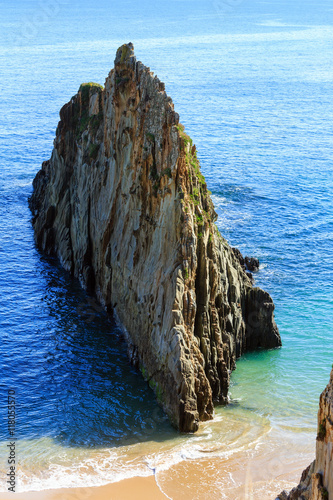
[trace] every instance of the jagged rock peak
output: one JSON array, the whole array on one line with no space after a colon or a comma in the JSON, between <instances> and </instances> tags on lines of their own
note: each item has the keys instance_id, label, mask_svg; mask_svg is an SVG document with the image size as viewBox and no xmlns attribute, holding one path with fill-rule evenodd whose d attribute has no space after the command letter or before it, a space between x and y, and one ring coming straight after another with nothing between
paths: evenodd
<instances>
[{"instance_id":1,"label":"jagged rock peak","mask_svg":"<svg viewBox=\"0 0 333 500\"><path fill-rule=\"evenodd\" d=\"M230 373L235 367L236 358L249 349L279 347L281 340L274 319L274 304L268 293L254 287L235 254L214 224L217 217L197 156L196 148L180 123L171 99L166 93L164 84L145 66L135 58L133 44L125 44L117 50L114 68L106 80L104 88L96 84L83 84L76 95L62 108L51 158L43 164L33 183L34 191L30 201L35 237L38 246L44 253L57 255L62 265L110 311L117 315L128 342L130 358L147 380L176 427L183 431L196 431L200 421L213 418L215 402L227 402Z\"/></svg>"},{"instance_id":2,"label":"jagged rock peak","mask_svg":"<svg viewBox=\"0 0 333 500\"><path fill-rule=\"evenodd\" d=\"M136 58L134 54L134 45L131 43L127 43L129 44L125 44L118 48L116 55L115 62L115 66L119 64L130 64L132 65L136 63Z\"/></svg>"}]
</instances>

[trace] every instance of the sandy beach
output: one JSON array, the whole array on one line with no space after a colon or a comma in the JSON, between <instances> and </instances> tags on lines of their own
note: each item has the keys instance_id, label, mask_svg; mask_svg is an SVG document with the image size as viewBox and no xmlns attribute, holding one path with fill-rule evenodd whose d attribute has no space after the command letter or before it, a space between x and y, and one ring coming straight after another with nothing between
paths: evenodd
<instances>
[{"instance_id":1,"label":"sandy beach","mask_svg":"<svg viewBox=\"0 0 333 500\"><path fill-rule=\"evenodd\" d=\"M148 500L146 499L162 500L168 498L161 493L155 481L154 475L149 477L136 477L108 485L94 488L83 488L63 489L47 490L36 492L27 492L14 494L12 493L0 493L0 500L8 500L14 497L18 500L126 500L135 498L135 500Z\"/></svg>"},{"instance_id":2,"label":"sandy beach","mask_svg":"<svg viewBox=\"0 0 333 500\"><path fill-rule=\"evenodd\" d=\"M168 498L174 500L272 500L282 490L291 490L298 482L303 470L311 463L315 454L313 433L302 431L268 428L269 432L256 434L254 424L247 430L239 414L239 422L227 420L228 428L233 426L235 433L239 426L240 435L236 447L234 442L222 444L219 435L215 434L207 440L203 440L207 434L202 429L203 437L196 443L183 441L179 449L174 443L164 444L162 448L160 443L149 442L127 452L127 461L115 460L107 459L101 452L93 457L90 469L74 467L75 459L73 454L73 475L64 474L64 467L50 478L50 472L48 467L41 471L32 467L18 471L17 493L0 492L0 500L7 500L14 497L23 500L158 500ZM117 471L129 464L143 464L148 458L154 464L155 474L149 471L150 476L137 475L117 482ZM102 471L105 485L89 486L96 477L96 471ZM183 455L183 459L172 463L170 459L177 457L175 450ZM49 489L25 492L24 489L38 488L39 484ZM217 421L215 427L219 430L221 426ZM196 458L189 456L196 451Z\"/></svg>"},{"instance_id":3,"label":"sandy beach","mask_svg":"<svg viewBox=\"0 0 333 500\"><path fill-rule=\"evenodd\" d=\"M162 500L167 498L175 500L245 500L271 500L283 489L289 490L296 485L302 471L309 462L309 458L304 458L300 461L294 457L287 457L288 452L283 456L276 455L273 450L270 454L266 452L257 457L254 462L248 460L245 455L240 454L230 459L218 459L192 460L184 461L159 474L146 477L135 477L103 486L76 488L63 488L17 493L0 493L0 500L8 500L14 497L21 500Z\"/></svg>"}]
</instances>

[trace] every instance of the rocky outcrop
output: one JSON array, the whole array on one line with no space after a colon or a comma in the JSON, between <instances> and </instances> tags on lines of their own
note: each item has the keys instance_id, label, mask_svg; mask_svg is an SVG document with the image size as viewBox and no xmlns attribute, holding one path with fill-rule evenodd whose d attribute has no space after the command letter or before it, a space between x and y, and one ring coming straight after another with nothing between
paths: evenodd
<instances>
[{"instance_id":1,"label":"rocky outcrop","mask_svg":"<svg viewBox=\"0 0 333 500\"><path fill-rule=\"evenodd\" d=\"M245 260L245 265L248 270L252 272L258 272L259 270L259 260L255 258L251 257L251 258L246 256L244 260Z\"/></svg>"},{"instance_id":2,"label":"rocky outcrop","mask_svg":"<svg viewBox=\"0 0 333 500\"><path fill-rule=\"evenodd\" d=\"M239 249L233 247L232 249L235 255L238 260L244 271L247 270L253 272L258 272L259 270L259 260L256 258L245 256L244 258L243 256L239 250Z\"/></svg>"},{"instance_id":3,"label":"rocky outcrop","mask_svg":"<svg viewBox=\"0 0 333 500\"><path fill-rule=\"evenodd\" d=\"M221 236L214 223L217 218L205 180L201 173L195 146L186 134L163 83L145 66L135 58L132 43L118 49L114 67L105 82L105 88L95 84L82 84L77 94L62 108L51 159L45 162L33 183L34 191L30 200L36 243L44 253L57 255L64 268L80 279L83 287L95 294L102 304L117 315L126 335L131 361L139 367L176 427L183 431L197 431L200 420L212 419L215 402L227 402L230 371L235 368L236 358L249 349L278 347L282 344L273 316L274 306L270 295L252 285L225 239Z\"/></svg>"},{"instance_id":4,"label":"rocky outcrop","mask_svg":"<svg viewBox=\"0 0 333 500\"><path fill-rule=\"evenodd\" d=\"M240 251L236 248L232 248L234 254L238 260L243 270L244 270L251 281L252 284L254 284L254 279L252 273L253 272L258 272L259 270L259 260L255 258L245 256L245 259L243 256Z\"/></svg>"},{"instance_id":5,"label":"rocky outcrop","mask_svg":"<svg viewBox=\"0 0 333 500\"><path fill-rule=\"evenodd\" d=\"M300 484L292 490L289 494L284 491L278 496L276 500L326 500L333 499L333 370L332 370L329 384L320 396L320 400L318 416L318 428L316 444L316 459L303 473L301 479Z\"/></svg>"}]
</instances>

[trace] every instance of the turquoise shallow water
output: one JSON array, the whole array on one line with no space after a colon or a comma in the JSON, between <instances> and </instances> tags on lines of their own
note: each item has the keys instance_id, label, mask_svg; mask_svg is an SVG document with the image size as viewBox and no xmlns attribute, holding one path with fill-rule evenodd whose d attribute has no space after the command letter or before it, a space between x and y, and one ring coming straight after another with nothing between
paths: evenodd
<instances>
[{"instance_id":1,"label":"turquoise shallow water","mask_svg":"<svg viewBox=\"0 0 333 500\"><path fill-rule=\"evenodd\" d=\"M0 295L1 355L0 382L1 419L0 436L3 450L8 437L4 419L7 387L14 387L17 393L20 476L20 489L45 488L58 485L99 484L136 474L149 475L154 467L161 471L161 484L167 484L163 474L170 465L186 460L201 460L204 448L220 459L239 449L253 458L267 444L279 454L291 442L297 455L306 462L313 452L319 394L327 383L333 359L332 308L333 168L332 164L333 10L329 0L320 2L220 2L186 1L108 3L70 2L63 0L41 4L33 1L1 2L0 39ZM218 225L223 235L244 253L259 257L262 268L255 278L258 285L272 293L276 306L276 319L284 342L281 350L244 355L232 377L231 406L217 409L217 421L205 425L197 437L180 436L169 426L147 386L127 364L126 347L116 326L79 288L56 263L41 256L35 248L27 203L33 178L43 161L50 156L60 107L74 95L83 80L103 83L112 65L117 46L130 40L135 44L136 55L164 81L182 121L197 146L203 170L219 215ZM5 452L0 467L5 471Z\"/></svg>"}]
</instances>

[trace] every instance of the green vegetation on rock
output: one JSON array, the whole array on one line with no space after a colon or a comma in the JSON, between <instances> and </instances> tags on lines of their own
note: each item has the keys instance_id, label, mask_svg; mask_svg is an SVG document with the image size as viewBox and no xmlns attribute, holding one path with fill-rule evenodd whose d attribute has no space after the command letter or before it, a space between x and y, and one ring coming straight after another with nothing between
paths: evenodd
<instances>
[{"instance_id":1,"label":"green vegetation on rock","mask_svg":"<svg viewBox=\"0 0 333 500\"><path fill-rule=\"evenodd\" d=\"M79 92L97 89L95 90L100 91L104 90L104 87L100 84L93 82L89 82L87 83L83 83L80 85Z\"/></svg>"},{"instance_id":2,"label":"green vegetation on rock","mask_svg":"<svg viewBox=\"0 0 333 500\"><path fill-rule=\"evenodd\" d=\"M170 178L172 178L172 175L171 168L167 168L163 170L162 175L162 176L166 175Z\"/></svg>"},{"instance_id":3,"label":"green vegetation on rock","mask_svg":"<svg viewBox=\"0 0 333 500\"><path fill-rule=\"evenodd\" d=\"M209 230L209 242L212 242L214 233L212 225L217 216L210 196L211 192L207 188L205 178L201 172L199 160L197 156L196 148L193 144L192 140L185 132L184 125L180 124L175 127L178 132L180 140L180 151L186 164L186 171L188 180L185 197L189 205L184 203L183 208L187 212L192 209L196 229L196 233L199 240L205 237L207 230ZM220 235L218 229L216 234ZM190 208L185 209L187 206Z\"/></svg>"},{"instance_id":4,"label":"green vegetation on rock","mask_svg":"<svg viewBox=\"0 0 333 500\"><path fill-rule=\"evenodd\" d=\"M89 83L82 83L80 86L79 91L81 94L82 104L88 105L89 104L89 100L90 94L94 94L94 93L103 91L104 87L101 85L97 83L91 82L87 82Z\"/></svg>"},{"instance_id":5,"label":"green vegetation on rock","mask_svg":"<svg viewBox=\"0 0 333 500\"><path fill-rule=\"evenodd\" d=\"M328 500L329 499L329 495L328 491L325 487L321 487L321 491L322 497L324 500Z\"/></svg>"},{"instance_id":6,"label":"green vegetation on rock","mask_svg":"<svg viewBox=\"0 0 333 500\"><path fill-rule=\"evenodd\" d=\"M90 158L95 160L97 158L99 149L100 149L100 145L98 144L90 144L89 149L89 154Z\"/></svg>"},{"instance_id":7,"label":"green vegetation on rock","mask_svg":"<svg viewBox=\"0 0 333 500\"><path fill-rule=\"evenodd\" d=\"M124 44L121 48L122 51L121 56L120 62L123 63L127 57L130 52L130 49L127 44Z\"/></svg>"},{"instance_id":8,"label":"green vegetation on rock","mask_svg":"<svg viewBox=\"0 0 333 500\"><path fill-rule=\"evenodd\" d=\"M152 142L155 142L155 135L151 133L147 133L146 136L148 139L149 140Z\"/></svg>"},{"instance_id":9,"label":"green vegetation on rock","mask_svg":"<svg viewBox=\"0 0 333 500\"><path fill-rule=\"evenodd\" d=\"M326 435L326 421L325 419L320 423L317 436L317 439L321 441L324 440L324 439Z\"/></svg>"},{"instance_id":10,"label":"green vegetation on rock","mask_svg":"<svg viewBox=\"0 0 333 500\"><path fill-rule=\"evenodd\" d=\"M79 140L83 132L89 128L92 135L96 135L98 129L103 119L103 115L101 99L101 93L103 90L103 86L99 84L92 82L80 84L79 93L81 97L81 107L78 102L75 104L75 108L73 119L74 128L76 129L76 136L78 140ZM99 92L100 106L100 112L96 115L89 116L89 104L90 96Z\"/></svg>"}]
</instances>

